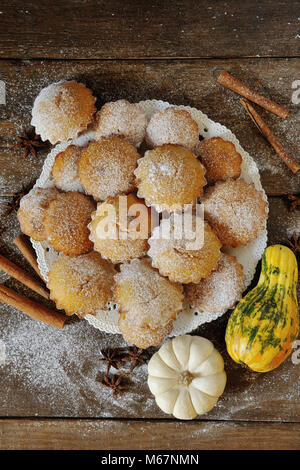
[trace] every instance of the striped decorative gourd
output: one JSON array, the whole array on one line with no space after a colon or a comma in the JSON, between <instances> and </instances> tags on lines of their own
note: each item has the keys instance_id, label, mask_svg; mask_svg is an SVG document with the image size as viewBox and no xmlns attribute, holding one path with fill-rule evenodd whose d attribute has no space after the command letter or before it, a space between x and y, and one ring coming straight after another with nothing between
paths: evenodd
<instances>
[{"instance_id":1,"label":"striped decorative gourd","mask_svg":"<svg viewBox=\"0 0 300 470\"><path fill-rule=\"evenodd\" d=\"M264 252L260 277L257 286L246 295L238 304L229 319L225 337L228 353L234 361L246 365L251 369L258 372L266 372L274 369L280 365L291 353L294 340L299 336L299 317L296 288L298 277L297 259L289 248L281 245L274 245L267 248Z\"/></svg>"}]
</instances>

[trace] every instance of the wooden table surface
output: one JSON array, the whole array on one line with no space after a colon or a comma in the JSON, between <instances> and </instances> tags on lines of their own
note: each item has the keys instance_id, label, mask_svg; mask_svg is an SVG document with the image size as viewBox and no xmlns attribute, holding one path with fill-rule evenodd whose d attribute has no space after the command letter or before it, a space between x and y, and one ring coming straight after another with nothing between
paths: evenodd
<instances>
[{"instance_id":1,"label":"wooden table surface","mask_svg":"<svg viewBox=\"0 0 300 470\"><path fill-rule=\"evenodd\" d=\"M292 102L293 83L300 78L299 52L300 38L299 0L238 0L213 2L196 0L98 1L44 1L34 2L11 0L2 0L0 7L0 78L6 85L6 105L0 105L0 181L1 201L7 201L4 195L32 186L40 173L47 150L40 152L37 160L30 156L24 160L22 152L11 148L21 131L29 128L33 100L42 87L64 78L84 81L96 94L98 108L106 101L125 98L133 102L146 99L161 99L171 103L194 106L231 129L259 166L263 185L269 197L270 213L268 224L269 244L282 242L295 231L300 232L299 210L290 213L287 195L300 192L300 175L293 175L255 128L240 105L238 96L217 84L216 79L221 69L226 69L291 111L291 118L284 120L261 110L262 115L292 155L299 161L299 104ZM211 412L191 422L178 421L162 413L155 404L146 384L147 374L145 365L138 367L128 379L129 391L114 401L109 390L99 385L105 369L99 350L109 346L124 346L121 336L105 334L74 318L61 331L32 320L14 309L0 304L0 348L5 349L6 357L0 364L0 449L245 449L300 449L300 371L299 354L289 358L277 370L259 375L235 364L226 353L224 333L229 314L198 329L197 334L210 338L224 356L228 383L224 394ZM32 272L12 242L20 231L15 214L1 218L0 252L21 266ZM0 281L36 300L36 295L2 273Z\"/></svg>"}]
</instances>

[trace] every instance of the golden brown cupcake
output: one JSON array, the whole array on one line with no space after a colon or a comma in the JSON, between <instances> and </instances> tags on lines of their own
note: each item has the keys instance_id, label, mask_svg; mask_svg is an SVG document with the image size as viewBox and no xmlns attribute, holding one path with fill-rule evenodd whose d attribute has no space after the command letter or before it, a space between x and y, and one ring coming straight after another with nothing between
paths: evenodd
<instances>
[{"instance_id":1,"label":"golden brown cupcake","mask_svg":"<svg viewBox=\"0 0 300 470\"><path fill-rule=\"evenodd\" d=\"M145 256L149 247L148 243L151 227L150 211L141 199L139 199L132 194L125 196L110 197L104 202L98 204L97 209L92 215L92 220L89 226L90 232L90 238L94 244L94 249L100 253L103 258L109 259L114 263L126 262L134 258L139 258ZM111 221L109 226L108 219L111 215Z\"/></svg>"},{"instance_id":2,"label":"golden brown cupcake","mask_svg":"<svg viewBox=\"0 0 300 470\"><path fill-rule=\"evenodd\" d=\"M92 195L97 200L104 200L111 196L115 196L119 194L127 194L133 190L135 177L133 172L136 167L138 158L140 157L134 145L125 140L118 137L113 136L108 138L104 137L98 141L92 142L82 152L82 156L79 162L79 175L81 182L87 193Z\"/></svg>"},{"instance_id":3,"label":"golden brown cupcake","mask_svg":"<svg viewBox=\"0 0 300 470\"><path fill-rule=\"evenodd\" d=\"M64 309L68 316L75 314L81 318L88 314L95 315L98 310L105 309L108 301L112 299L113 278L116 271L111 263L106 260L103 260L99 254L95 252L91 252L74 258L61 254L51 267L49 274L49 279L47 286L50 291L50 298L54 300L58 309Z\"/></svg>"},{"instance_id":4,"label":"golden brown cupcake","mask_svg":"<svg viewBox=\"0 0 300 470\"><path fill-rule=\"evenodd\" d=\"M262 197L262 193L256 189L253 183L249 184L242 179L234 180L231 179L224 182L218 182L213 186L208 188L202 200L204 207L205 217L216 232L223 245L235 247L246 244L257 237L259 232L264 228L267 218L267 204Z\"/></svg>"},{"instance_id":5,"label":"golden brown cupcake","mask_svg":"<svg viewBox=\"0 0 300 470\"><path fill-rule=\"evenodd\" d=\"M91 219L91 215L95 208L95 204L89 197L77 192L69 192L59 194L56 199L52 200L45 212L44 223L46 236L49 242L57 252L62 252L67 255L71 256L75 256L86 253L92 250L93 245L89 238L89 230L87 226Z\"/></svg>"},{"instance_id":6,"label":"golden brown cupcake","mask_svg":"<svg viewBox=\"0 0 300 470\"><path fill-rule=\"evenodd\" d=\"M219 137L214 137L209 139L203 140L195 147L195 154L200 157L200 159L206 169L206 173L205 176L208 184L213 184L218 181L231 178L235 179L239 177L241 173L242 157L236 150L234 144Z\"/></svg>"},{"instance_id":7,"label":"golden brown cupcake","mask_svg":"<svg viewBox=\"0 0 300 470\"><path fill-rule=\"evenodd\" d=\"M48 140L53 144L75 138L80 132L84 131L91 122L96 111L95 104L96 99L88 88L84 84L73 81L62 81L52 84L42 90L35 100L32 112L32 118L31 123L35 128L36 133L40 135L43 141Z\"/></svg>"},{"instance_id":8,"label":"golden brown cupcake","mask_svg":"<svg viewBox=\"0 0 300 470\"><path fill-rule=\"evenodd\" d=\"M78 173L78 164L81 157L82 148L78 146L73 145L69 145L65 150L57 154L54 161L52 169L52 175L56 186L63 191L84 191L80 181Z\"/></svg>"},{"instance_id":9,"label":"golden brown cupcake","mask_svg":"<svg viewBox=\"0 0 300 470\"><path fill-rule=\"evenodd\" d=\"M182 238L177 238L176 231L176 217L172 214L170 218L162 220L159 227L155 228L149 241L150 248L147 254L151 257L153 266L157 268L162 276L166 276L171 280L175 282L188 283L197 283L203 278L208 277L212 270L216 268L220 253L221 244L218 238L207 222L202 221L199 216L192 215L192 228L191 233L183 234Z\"/></svg>"},{"instance_id":10,"label":"golden brown cupcake","mask_svg":"<svg viewBox=\"0 0 300 470\"><path fill-rule=\"evenodd\" d=\"M141 348L146 348L152 345L160 344L167 335L171 332L174 321L177 315L182 309L183 298L182 287L178 284L173 283L161 276L151 265L151 262L147 257L140 260L134 259L128 264L121 265L120 272L115 277L115 300L119 306L120 315L119 322L119 328L126 341L134 344Z\"/></svg>"},{"instance_id":11,"label":"golden brown cupcake","mask_svg":"<svg viewBox=\"0 0 300 470\"><path fill-rule=\"evenodd\" d=\"M50 202L58 196L59 192L55 187L43 188L35 187L21 199L19 209L17 215L21 228L22 232L37 241L42 241L47 239L44 224L44 213Z\"/></svg>"},{"instance_id":12,"label":"golden brown cupcake","mask_svg":"<svg viewBox=\"0 0 300 470\"><path fill-rule=\"evenodd\" d=\"M107 137L111 135L115 135L125 139L135 145L139 145L143 141L145 134L147 122L146 116L139 107L138 105L130 103L126 100L122 99L117 101L106 103L97 114L95 132L95 138L99 139L102 137Z\"/></svg>"},{"instance_id":13,"label":"golden brown cupcake","mask_svg":"<svg viewBox=\"0 0 300 470\"><path fill-rule=\"evenodd\" d=\"M160 146L164 144L175 144L180 145L189 149L193 149L198 142L199 136L199 130L198 125L189 112L185 110L173 107L169 107L163 111L154 114L150 120L146 130L146 140L149 146L153 147Z\"/></svg>"},{"instance_id":14,"label":"golden brown cupcake","mask_svg":"<svg viewBox=\"0 0 300 470\"><path fill-rule=\"evenodd\" d=\"M165 145L146 152L144 158L140 159L135 174L137 179L136 182L138 189L138 196L145 199L146 204L149 206L153 205L160 212L164 210L171 211L178 209L182 209L185 204L194 204L203 191L203 187L206 183L204 175L205 171L202 165L192 152L179 145Z\"/></svg>"},{"instance_id":15,"label":"golden brown cupcake","mask_svg":"<svg viewBox=\"0 0 300 470\"><path fill-rule=\"evenodd\" d=\"M206 279L202 279L198 284L188 284L185 288L186 296L192 307L198 310L199 312L224 313L229 309L233 308L240 299L245 288L245 278L242 266L237 262L236 258L223 252L220 257L216 268Z\"/></svg>"},{"instance_id":16,"label":"golden brown cupcake","mask_svg":"<svg viewBox=\"0 0 300 470\"><path fill-rule=\"evenodd\" d=\"M152 328L148 326L142 326L139 322L135 322L130 314L121 314L119 320L118 325L121 332L124 338L129 344L133 344L142 349L146 349L151 346L159 345L169 336L173 329L174 322L173 320L169 321L166 325Z\"/></svg>"}]
</instances>

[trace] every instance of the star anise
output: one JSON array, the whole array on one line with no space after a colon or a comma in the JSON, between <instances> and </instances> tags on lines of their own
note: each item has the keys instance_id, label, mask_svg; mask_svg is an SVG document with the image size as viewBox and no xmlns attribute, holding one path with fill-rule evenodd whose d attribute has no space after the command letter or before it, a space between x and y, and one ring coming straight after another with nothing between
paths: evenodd
<instances>
[{"instance_id":1,"label":"star anise","mask_svg":"<svg viewBox=\"0 0 300 470\"><path fill-rule=\"evenodd\" d=\"M102 385L106 387L111 388L113 391L113 398L116 399L119 393L123 392L123 391L127 390L128 387L126 385L122 384L122 377L117 375L114 375L110 377L106 374L104 378L101 382Z\"/></svg>"},{"instance_id":2,"label":"star anise","mask_svg":"<svg viewBox=\"0 0 300 470\"><path fill-rule=\"evenodd\" d=\"M300 207L300 196L290 195L287 196L287 197L289 201L292 201L289 207L289 211L294 211L299 205Z\"/></svg>"},{"instance_id":3,"label":"star anise","mask_svg":"<svg viewBox=\"0 0 300 470\"><path fill-rule=\"evenodd\" d=\"M109 348L100 351L103 357L99 359L101 360L99 361L103 361L107 362L106 374L107 376L109 372L111 367L116 368L114 369L119 369L119 368L121 364L122 358L120 354L120 350L113 349Z\"/></svg>"},{"instance_id":4,"label":"star anise","mask_svg":"<svg viewBox=\"0 0 300 470\"><path fill-rule=\"evenodd\" d=\"M146 364L149 358L149 355L147 351L136 347L137 346L134 346L132 347L127 348L127 355L121 359L123 360L121 361L127 362L131 362L130 373L132 373L135 368L139 364Z\"/></svg>"},{"instance_id":5,"label":"star anise","mask_svg":"<svg viewBox=\"0 0 300 470\"><path fill-rule=\"evenodd\" d=\"M19 192L15 193L8 193L0 196L4 197L8 197L12 198L12 201L7 204L5 203L1 203L0 201L0 205L5 209L4 213L1 214L2 217L9 215L13 210L16 214L18 211L22 197L26 194L26 191L24 185L22 185L22 188Z\"/></svg>"},{"instance_id":6,"label":"star anise","mask_svg":"<svg viewBox=\"0 0 300 470\"><path fill-rule=\"evenodd\" d=\"M24 131L22 136L17 136L17 139L18 143L13 146L12 148L20 149L24 149L23 155L25 159L29 154L32 154L36 159L37 155L37 149L42 148L47 146L47 143L42 141L39 135L35 134L31 136L25 131Z\"/></svg>"},{"instance_id":7,"label":"star anise","mask_svg":"<svg viewBox=\"0 0 300 470\"><path fill-rule=\"evenodd\" d=\"M298 252L300 252L300 237L298 237L296 231L294 231L291 238L292 238L291 240L287 238L285 240L287 244L288 244L295 254Z\"/></svg>"}]
</instances>

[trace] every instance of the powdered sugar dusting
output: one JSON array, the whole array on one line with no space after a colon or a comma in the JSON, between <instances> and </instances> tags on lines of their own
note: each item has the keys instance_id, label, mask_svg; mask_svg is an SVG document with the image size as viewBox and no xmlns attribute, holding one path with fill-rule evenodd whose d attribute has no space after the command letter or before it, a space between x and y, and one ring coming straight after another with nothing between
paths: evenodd
<instances>
[{"instance_id":1,"label":"powdered sugar dusting","mask_svg":"<svg viewBox=\"0 0 300 470\"><path fill-rule=\"evenodd\" d=\"M107 138L103 137L98 141L91 142L86 149L83 150L79 165L79 176L82 184L86 191L90 194L97 200L104 200L108 197L130 192L134 186L134 173L139 155L134 146L128 142L117 137L112 136Z\"/></svg>"},{"instance_id":2,"label":"powdered sugar dusting","mask_svg":"<svg viewBox=\"0 0 300 470\"><path fill-rule=\"evenodd\" d=\"M69 145L65 151L61 152L56 156L54 164L52 168L52 173L56 186L63 191L84 192L84 188L82 187L78 173L78 164L81 157L81 152L82 150L80 146Z\"/></svg>"},{"instance_id":3,"label":"powdered sugar dusting","mask_svg":"<svg viewBox=\"0 0 300 470\"><path fill-rule=\"evenodd\" d=\"M8 327L1 330L1 340L6 344L6 364L0 366L0 373L5 375L5 387L0 387L1 416L32 416L34 412L36 416L88 417L149 418L169 418L156 405L147 385L147 366L143 365L134 370L132 377L128 376L129 364L118 371L112 369L112 373L120 373L128 383L128 390L114 400L110 390L100 385L105 372L106 364L100 361L100 350L109 347L122 347L127 345L120 335L106 334L90 327L87 323L74 319L69 320L64 329L59 330L31 319L16 311L8 313L4 306L0 304L0 312ZM225 359L225 369L228 375L228 382L224 393L213 410L203 417L208 420L212 419L245 419L278 421L282 420L293 421L299 408L300 377L298 371L299 365L293 365L289 357L280 368L266 374L257 374L232 362L225 353L225 344L216 343L216 336L224 337L224 326L220 323L217 334L214 323L198 330L197 334L210 337ZM110 425L104 422L103 431ZM279 382L285 385L281 388L277 387ZM90 428L85 430L85 434L93 427L92 423Z\"/></svg>"},{"instance_id":4,"label":"powdered sugar dusting","mask_svg":"<svg viewBox=\"0 0 300 470\"><path fill-rule=\"evenodd\" d=\"M208 188L202 200L204 207L205 216L215 230L223 245L229 246L233 246L245 245L252 240L256 238L260 230L265 227L267 216L267 203L263 200L261 192L255 189L253 184L248 184L242 179L236 180L228 180L224 182L218 182L212 187Z\"/></svg>"},{"instance_id":5,"label":"powdered sugar dusting","mask_svg":"<svg viewBox=\"0 0 300 470\"><path fill-rule=\"evenodd\" d=\"M53 145L59 141L66 141L77 136L82 131L86 129L91 122L96 109L94 105L96 100L92 93L84 84L73 81L62 81L51 84L42 90L35 100L32 112L32 117L31 124L36 128L36 133L40 135L44 141L49 140Z\"/></svg>"},{"instance_id":6,"label":"powdered sugar dusting","mask_svg":"<svg viewBox=\"0 0 300 470\"><path fill-rule=\"evenodd\" d=\"M159 275L157 271L151 267L151 261L145 258L141 260L136 259L127 264L122 264L120 273L115 276L116 284L116 296L120 301L122 311L127 312L125 316L130 316L132 322L137 322L141 325L149 325L153 328L166 325L170 319L175 318L177 313L182 309L182 302L183 298L181 286L172 283L165 278ZM123 290L124 288L129 299L126 305L122 299L124 295Z\"/></svg>"},{"instance_id":7,"label":"powdered sugar dusting","mask_svg":"<svg viewBox=\"0 0 300 470\"><path fill-rule=\"evenodd\" d=\"M149 145L153 147L165 144L176 144L181 145L191 150L198 142L199 129L196 121L193 120L191 116L187 111L173 107L169 107L163 111L154 114L151 118L146 131L146 140Z\"/></svg>"},{"instance_id":8,"label":"powdered sugar dusting","mask_svg":"<svg viewBox=\"0 0 300 470\"><path fill-rule=\"evenodd\" d=\"M150 248L148 252L152 259L152 263L159 271L163 275L168 277L173 281L185 283L198 282L209 275L212 270L216 268L218 259L220 255L221 244L215 234L207 223L202 221L199 217L193 216L192 222L194 226L194 230L190 235L195 236L194 240L185 240L186 231L182 239L177 240L175 236L175 224L174 213L169 219L162 219L160 226L154 228L152 235L149 240ZM197 241L199 248L195 249L189 249L189 243ZM170 234L170 238L163 235L167 232L169 225L171 227Z\"/></svg>"},{"instance_id":9,"label":"powdered sugar dusting","mask_svg":"<svg viewBox=\"0 0 300 470\"><path fill-rule=\"evenodd\" d=\"M123 374L130 384L129 391L119 396L117 401L113 400L111 391L100 384L105 372L106 364L100 361L101 356L100 350L107 347L120 347L126 345L120 336L100 334L86 323L73 320L67 324L63 330L59 330L30 319L18 312L10 314L9 327L1 332L1 338L6 345L6 364L0 368L5 374L7 386L0 389L1 416L18 414L23 415L32 415L32 410L39 410L39 416L100 416L104 417L117 416L137 416L137 408L142 401L144 411L150 415L153 404L153 400L147 390L147 367L143 365L134 371L132 378L127 377L129 366L125 365L119 373ZM13 393L22 394L23 400L16 400ZM8 386L14 382L14 387Z\"/></svg>"},{"instance_id":10,"label":"powdered sugar dusting","mask_svg":"<svg viewBox=\"0 0 300 470\"><path fill-rule=\"evenodd\" d=\"M68 192L66 193L60 193L55 199L51 201L45 212L44 223L47 239L57 252L62 252L71 256L75 256L92 250L92 244L89 238L89 232L87 225L90 221L92 213L95 207L93 202L89 197L78 192Z\"/></svg>"},{"instance_id":11,"label":"powdered sugar dusting","mask_svg":"<svg viewBox=\"0 0 300 470\"><path fill-rule=\"evenodd\" d=\"M220 136L226 140L233 142L237 151L241 154L243 159L242 168L242 177L248 182L253 182L256 188L261 192L263 198L267 203L267 198L264 192L261 184L258 170L256 164L249 154L243 150L240 144L236 138L226 127L212 121L207 116L197 109L179 105L178 109L186 109L197 123L199 128L200 134L205 138L209 138L215 136ZM257 263L261 257L267 242L267 233L265 229L259 233L258 237L247 245L236 248L227 249L225 250L237 258L239 263L243 265L243 269L246 277L245 285L249 285L253 277ZM174 335L184 334L193 330L201 324L208 322L218 318L219 314L212 314L207 312L197 316L196 317L194 309L190 309L189 304L185 301L184 309L177 318L172 333ZM89 323L100 330L115 333L119 332L117 321L119 317L117 311L110 311L104 310L95 316L88 315L85 317ZM58 255L48 245L33 242L34 246L36 250L41 271L46 280L49 268ZM37 182L38 185L48 185L51 181L50 174L54 159L56 155L67 147L68 143L64 143L58 145L52 149L45 162L42 173ZM171 107L170 104L162 101L150 100L137 103L149 120L155 112ZM94 138L93 132L83 134L72 142L75 145L85 145Z\"/></svg>"},{"instance_id":12,"label":"powdered sugar dusting","mask_svg":"<svg viewBox=\"0 0 300 470\"><path fill-rule=\"evenodd\" d=\"M245 275L244 277L242 266L238 264L234 258L227 254L222 253L217 266L216 270L212 272L208 278L204 279L198 284L190 284L187 286L185 291L188 299L194 308L201 312L215 312L224 313L235 305L236 302L240 300L245 287Z\"/></svg>"},{"instance_id":13,"label":"powdered sugar dusting","mask_svg":"<svg viewBox=\"0 0 300 470\"><path fill-rule=\"evenodd\" d=\"M75 257L71 257L60 254L56 262L53 264L49 274L49 282L46 284L50 291L50 297L56 302L57 308L63 309L70 315L76 313L79 317L83 317L87 314L95 315L96 311L105 307L112 296L113 278L115 271L113 266L110 262L103 260L99 254L93 251L87 254Z\"/></svg>"},{"instance_id":14,"label":"powdered sugar dusting","mask_svg":"<svg viewBox=\"0 0 300 470\"><path fill-rule=\"evenodd\" d=\"M22 198L20 202L20 208L18 212L18 217L23 233L33 237L37 240L44 240L48 237L45 232L44 221L45 210L48 206L51 200L55 199L59 193L55 187L43 188L36 187L31 189L31 191Z\"/></svg>"},{"instance_id":15,"label":"powdered sugar dusting","mask_svg":"<svg viewBox=\"0 0 300 470\"><path fill-rule=\"evenodd\" d=\"M159 211L165 209L172 212L176 208L181 209L186 204L195 203L198 196L202 194L203 186L207 183L204 176L205 171L202 165L196 158L192 152L181 146L167 144L145 152L144 158L138 159L138 166L134 173L137 179L136 183L138 188L138 196L145 199L147 205L152 205Z\"/></svg>"},{"instance_id":16,"label":"powdered sugar dusting","mask_svg":"<svg viewBox=\"0 0 300 470\"><path fill-rule=\"evenodd\" d=\"M95 131L95 138L98 139L104 136L116 135L125 138L130 142L138 146L143 141L145 134L147 122L146 116L138 106L138 105L130 103L125 100L118 100L118 101L106 103L97 114L97 121Z\"/></svg>"}]
</instances>

